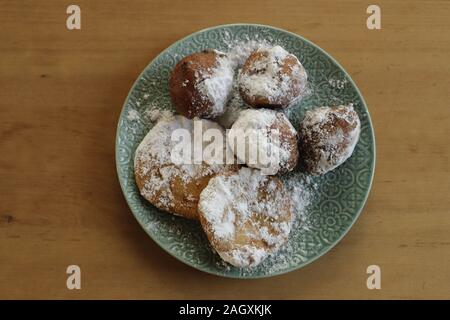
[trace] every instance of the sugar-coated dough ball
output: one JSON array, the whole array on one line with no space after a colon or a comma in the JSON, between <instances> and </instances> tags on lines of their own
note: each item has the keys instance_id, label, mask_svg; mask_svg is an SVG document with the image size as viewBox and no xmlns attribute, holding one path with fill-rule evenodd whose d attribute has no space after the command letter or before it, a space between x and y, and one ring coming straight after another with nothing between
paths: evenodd
<instances>
[{"instance_id":1,"label":"sugar-coated dough ball","mask_svg":"<svg viewBox=\"0 0 450 320\"><path fill-rule=\"evenodd\" d=\"M173 155L179 142L172 140L172 133L178 129L187 130L193 137L194 129L194 121L179 115L168 118L161 118L157 124L150 130L136 150L134 164L136 182L142 196L159 209L187 218L198 219L197 206L200 193L207 184L210 178L218 173L235 169L234 165L226 165L225 161L216 164L204 157L202 163L194 164L193 156L186 164L180 156L180 161ZM203 132L212 128L223 135L223 141L216 141L218 150L221 147L226 158L226 146L224 142L225 132L218 124L204 119L199 121ZM203 148L210 145L210 143L204 143Z\"/></svg>"},{"instance_id":2,"label":"sugar-coated dough ball","mask_svg":"<svg viewBox=\"0 0 450 320\"><path fill-rule=\"evenodd\" d=\"M245 163L250 167L260 169L266 174L273 175L279 173L284 173L290 171L296 166L298 157L297 132L284 114L275 110L263 109L248 109L240 112L238 119L235 121L227 135L229 146L241 162ZM245 151L238 147L239 137L241 140L245 139Z\"/></svg>"},{"instance_id":3,"label":"sugar-coated dough ball","mask_svg":"<svg viewBox=\"0 0 450 320\"><path fill-rule=\"evenodd\" d=\"M300 126L299 133L301 159L307 171L313 174L323 174L334 169L343 163L351 156L359 138L360 132L360 120L353 106L341 106L332 107L322 107L316 108L307 112Z\"/></svg>"},{"instance_id":4,"label":"sugar-coated dough ball","mask_svg":"<svg viewBox=\"0 0 450 320\"><path fill-rule=\"evenodd\" d=\"M294 101L305 92L307 80L307 75L305 70L297 58L278 45L270 48L261 48L252 53L246 61L238 77L240 92L245 102L254 107L265 107L276 108L285 107Z\"/></svg>"},{"instance_id":5,"label":"sugar-coated dough ball","mask_svg":"<svg viewBox=\"0 0 450 320\"><path fill-rule=\"evenodd\" d=\"M170 95L177 112L189 118L199 117L208 118L213 118L221 115L224 111L232 89L234 73L233 66L225 54L215 50L206 50L201 52L195 53L184 58L176 65L170 76L169 85Z\"/></svg>"},{"instance_id":6,"label":"sugar-coated dough ball","mask_svg":"<svg viewBox=\"0 0 450 320\"><path fill-rule=\"evenodd\" d=\"M288 239L294 219L293 202L281 180L274 176L262 175L259 170L244 167L238 172L221 173L211 179L205 189L201 192L198 209L200 221L210 243L223 260L237 267L253 267L259 264L269 255L277 251Z\"/></svg>"}]
</instances>

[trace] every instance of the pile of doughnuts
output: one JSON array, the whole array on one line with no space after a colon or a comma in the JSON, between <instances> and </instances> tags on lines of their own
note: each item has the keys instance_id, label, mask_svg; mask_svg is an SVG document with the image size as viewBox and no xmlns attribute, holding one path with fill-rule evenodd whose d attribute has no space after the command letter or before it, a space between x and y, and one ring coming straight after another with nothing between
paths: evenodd
<instances>
[{"instance_id":1,"label":"pile of doughnuts","mask_svg":"<svg viewBox=\"0 0 450 320\"><path fill-rule=\"evenodd\" d=\"M336 168L350 157L358 140L360 131L360 120L352 106L319 107L309 110L298 128L294 128L283 111L304 96L307 88L307 73L297 57L280 46L260 46L249 54L243 64L239 65L225 53L215 50L207 50L184 57L174 68L169 78L169 90L172 102L178 115L160 120L147 134L136 150L134 165L136 182L142 196L159 209L186 218L199 220L212 246L223 260L237 267L254 267L285 244L292 228L295 215L293 201L279 176L295 169L314 175L320 175ZM215 129L223 137L213 141L223 152L224 157L231 157L234 161L213 162L202 159L190 162L178 161L176 153L177 143L170 137L176 128L196 135L195 122L201 122L201 130ZM214 121L226 112L233 88L237 88L238 93L248 108L240 112L231 126L231 130L227 131ZM268 165L257 156L257 161L249 161L254 148L261 148L263 154L276 150L277 158ZM241 132L245 142L245 152L238 153L231 132ZM265 143L260 144L247 132L257 132L265 138Z\"/></svg>"}]
</instances>

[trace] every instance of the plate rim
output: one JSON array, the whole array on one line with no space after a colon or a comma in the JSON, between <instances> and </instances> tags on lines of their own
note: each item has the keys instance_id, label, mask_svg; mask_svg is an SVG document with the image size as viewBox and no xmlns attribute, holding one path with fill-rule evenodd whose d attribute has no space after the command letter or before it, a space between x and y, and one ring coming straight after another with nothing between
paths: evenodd
<instances>
[{"instance_id":1,"label":"plate rim","mask_svg":"<svg viewBox=\"0 0 450 320\"><path fill-rule=\"evenodd\" d=\"M314 262L335 248L348 233L359 218L367 202L372 186L375 174L376 162L376 148L375 131L369 110L366 102L360 90L350 75L342 65L323 49L313 42L293 32L280 28L269 25L250 23L232 23L228 24L217 25L201 29L186 36L172 43L153 58L145 67L133 83L126 97L121 110L116 128L115 147L115 152L116 172L123 195L132 214L146 234L164 251L181 262L195 269L205 273L220 277L244 280L251 279L256 279L273 277L292 272L302 268ZM147 230L135 213L131 204L127 196L127 192L120 176L119 169L119 159L118 147L120 124L121 120L124 116L126 106L134 89L151 64L171 48L188 39L200 33L222 28L233 27L244 27L247 26L258 27L271 29L289 34L295 37L299 38L313 46L328 57L331 61L337 65L348 78L355 89L365 108L372 138L373 158L370 181L365 194L364 199L359 207L353 220L348 226L346 230L326 249L316 256L304 262L289 268L269 274L252 274L248 275L234 274L227 274L217 273L210 270L204 269L195 264L183 259L170 251L155 237Z\"/></svg>"}]
</instances>

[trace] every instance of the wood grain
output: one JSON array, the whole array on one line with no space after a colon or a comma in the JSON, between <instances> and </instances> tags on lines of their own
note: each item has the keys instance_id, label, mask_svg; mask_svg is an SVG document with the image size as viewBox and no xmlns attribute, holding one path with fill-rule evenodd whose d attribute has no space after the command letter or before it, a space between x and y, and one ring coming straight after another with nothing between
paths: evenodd
<instances>
[{"instance_id":1,"label":"wood grain","mask_svg":"<svg viewBox=\"0 0 450 320\"><path fill-rule=\"evenodd\" d=\"M382 31L370 31L365 27L367 1L297 1L293 0L223 1L75 1L82 9L82 31L68 31L65 26L67 3L51 0L38 4L31 1L0 1L0 298L256 298L296 299L301 298L450 298L450 176L449 172L450 140L450 62L450 1L378 1L382 11ZM339 61L355 80L367 101L374 124L377 142L377 167L372 193L361 217L343 241L328 254L303 269L279 277L250 281L224 279L201 273L179 262L164 252L141 230L124 201L115 172L114 147L116 125L122 104L134 80L151 59L176 40L205 27L234 22L247 22L273 25L299 34L316 43ZM77 263L82 268L82 290L66 290L66 266ZM382 267L382 290L366 289L366 267L376 263Z\"/></svg>"}]
</instances>

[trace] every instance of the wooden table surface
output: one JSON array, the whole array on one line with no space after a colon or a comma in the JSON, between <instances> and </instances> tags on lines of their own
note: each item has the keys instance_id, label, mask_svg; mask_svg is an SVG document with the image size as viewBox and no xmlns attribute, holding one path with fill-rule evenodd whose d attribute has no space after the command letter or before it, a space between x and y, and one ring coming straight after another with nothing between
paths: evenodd
<instances>
[{"instance_id":1,"label":"wooden table surface","mask_svg":"<svg viewBox=\"0 0 450 320\"><path fill-rule=\"evenodd\" d=\"M292 299L313 298L450 298L450 176L449 172L450 140L450 1L377 1L382 13L382 30L368 30L366 26L366 8L372 2L360 1L233 0L221 1L180 0L166 1L73 1L81 7L82 30L66 30L66 1L1 1L0 6L0 298L74 298L262 298ZM305 268L277 277L247 281L220 278L192 269L167 254L150 239L134 219L123 197L116 175L114 153L116 125L123 102L132 84L144 67L160 52L176 40L205 27L236 22L269 24L297 33L316 43L340 62L359 86L367 102L374 123L377 145L377 163L373 188L363 213L346 237L330 252ZM72 264L80 265L82 272L82 290L66 289L66 267ZM380 265L382 272L382 290L368 290L366 268L372 264Z\"/></svg>"}]
</instances>

